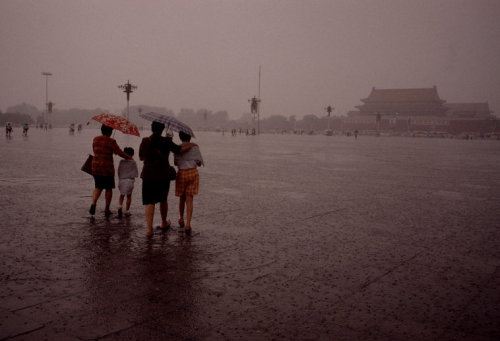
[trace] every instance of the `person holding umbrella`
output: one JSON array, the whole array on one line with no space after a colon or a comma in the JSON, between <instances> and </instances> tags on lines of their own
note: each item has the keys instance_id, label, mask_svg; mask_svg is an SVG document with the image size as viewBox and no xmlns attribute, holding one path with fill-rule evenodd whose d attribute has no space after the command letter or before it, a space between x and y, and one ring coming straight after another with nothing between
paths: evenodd
<instances>
[{"instance_id":1,"label":"person holding umbrella","mask_svg":"<svg viewBox=\"0 0 500 341\"><path fill-rule=\"evenodd\" d=\"M193 143L187 144L181 147L173 142L171 138L163 137L162 133L165 128L164 124L154 120L151 125L152 135L143 139L139 148L139 157L144 163L141 174L142 182L142 200L145 207L145 212L147 227L147 236L153 235L153 221L156 202L160 204L161 224L160 228L164 231L170 229L170 221L167 220L168 206L167 199L170 186L170 179L168 178L169 160L169 154L171 151L175 154L182 153L197 145Z\"/></svg>"},{"instance_id":2,"label":"person holding umbrella","mask_svg":"<svg viewBox=\"0 0 500 341\"><path fill-rule=\"evenodd\" d=\"M112 189L115 188L114 173L113 154L117 154L123 158L132 160L133 158L120 149L115 139L110 138L114 129L102 123L101 130L102 135L96 136L93 140L93 148L94 156L92 162L92 174L94 178L95 184L92 197L92 203L89 212L92 216L95 214L96 206L98 200L101 194L102 190L105 190L105 216L108 217L113 213L110 210L110 205L112 198Z\"/></svg>"}]
</instances>

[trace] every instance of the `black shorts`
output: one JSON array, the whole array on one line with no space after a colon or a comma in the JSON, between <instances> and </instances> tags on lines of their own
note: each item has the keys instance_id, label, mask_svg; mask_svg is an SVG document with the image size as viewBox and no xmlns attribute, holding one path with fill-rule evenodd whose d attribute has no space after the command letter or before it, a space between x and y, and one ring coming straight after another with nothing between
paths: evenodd
<instances>
[{"instance_id":1,"label":"black shorts","mask_svg":"<svg viewBox=\"0 0 500 341\"><path fill-rule=\"evenodd\" d=\"M142 199L143 205L155 204L161 202L167 201L168 193L169 193L170 181L159 182L145 181L143 178L142 187Z\"/></svg>"},{"instance_id":2,"label":"black shorts","mask_svg":"<svg viewBox=\"0 0 500 341\"><path fill-rule=\"evenodd\" d=\"M103 190L103 189L107 190L114 189L115 187L115 181L114 176L109 176L93 175L95 183L95 188Z\"/></svg>"}]
</instances>

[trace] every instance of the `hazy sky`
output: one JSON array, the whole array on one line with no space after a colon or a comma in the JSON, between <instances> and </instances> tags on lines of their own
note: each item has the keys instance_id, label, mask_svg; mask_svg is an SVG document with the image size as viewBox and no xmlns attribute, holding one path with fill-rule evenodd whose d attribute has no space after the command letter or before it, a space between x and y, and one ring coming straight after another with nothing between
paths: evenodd
<instances>
[{"instance_id":1,"label":"hazy sky","mask_svg":"<svg viewBox=\"0 0 500 341\"><path fill-rule=\"evenodd\" d=\"M264 117L273 114L302 116L306 114L325 115L324 108L329 104L336 107L335 114L345 114L370 93L372 87L389 88L437 87L441 97L449 102L489 102L496 115L500 115L500 1L496 0L365 0L281 0L199 0L127 0L0 0L0 110L25 101L43 109L45 98L45 80L41 73L46 70L54 74L49 79L49 99L56 103L55 109L83 108L87 109L102 108L117 112L126 106L125 95L116 87L129 80L139 88L132 95L130 104L168 107L176 112L181 108L227 110L233 119L250 110L248 99L257 94L259 64L262 68L261 83L262 113Z\"/></svg>"}]
</instances>

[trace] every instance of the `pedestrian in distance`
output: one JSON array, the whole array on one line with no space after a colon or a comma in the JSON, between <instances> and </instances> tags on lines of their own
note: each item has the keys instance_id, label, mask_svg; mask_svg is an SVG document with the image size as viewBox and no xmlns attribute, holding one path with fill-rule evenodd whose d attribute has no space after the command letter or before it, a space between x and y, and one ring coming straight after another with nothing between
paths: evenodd
<instances>
[{"instance_id":1,"label":"pedestrian in distance","mask_svg":"<svg viewBox=\"0 0 500 341\"><path fill-rule=\"evenodd\" d=\"M118 171L118 175L119 181L118 186L120 193L119 200L118 217L121 218L123 213L123 209L122 209L124 198L127 197L126 201L125 216L127 217L131 216L130 209L132 198L132 193L134 188L135 178L138 177L138 170L136 162L133 160L126 159L122 159L119 164ZM134 156L134 149L130 147L125 147L124 150L125 153L132 157Z\"/></svg>"},{"instance_id":2,"label":"pedestrian in distance","mask_svg":"<svg viewBox=\"0 0 500 341\"><path fill-rule=\"evenodd\" d=\"M10 122L7 122L6 127L6 137L10 138L13 130L12 126Z\"/></svg>"},{"instance_id":3,"label":"pedestrian in distance","mask_svg":"<svg viewBox=\"0 0 500 341\"><path fill-rule=\"evenodd\" d=\"M153 225L155 206L159 202L161 218L161 224L159 228L164 231L170 228L171 222L167 220L168 208L167 198L170 186L170 180L168 174L169 166L169 153L179 154L192 148L195 144L187 144L183 146L179 146L173 142L171 137L163 137L162 133L165 128L164 124L157 122L152 122L151 126L152 134L150 137L143 138L139 150L139 159L144 162L141 174L142 182L142 201L145 208L145 213L147 228L147 236L153 235Z\"/></svg>"},{"instance_id":4,"label":"pedestrian in distance","mask_svg":"<svg viewBox=\"0 0 500 341\"><path fill-rule=\"evenodd\" d=\"M102 135L96 136L93 140L93 148L94 156L92 162L92 174L94 178L95 186L92 196L92 203L89 212L92 216L95 214L97 202L103 190L105 190L105 216L108 217L113 213L110 210L110 206L112 198L112 191L115 187L114 175L115 171L113 161L113 154L116 154L125 159L133 160L133 158L120 149L116 141L110 137L114 128L102 125L101 130Z\"/></svg>"},{"instance_id":5,"label":"pedestrian in distance","mask_svg":"<svg viewBox=\"0 0 500 341\"><path fill-rule=\"evenodd\" d=\"M191 222L193 211L193 202L194 196L198 194L199 190L199 174L197 167L204 165L202 156L198 146L195 146L188 151L182 154L178 154L174 156L174 164L178 167L178 171L176 179L175 195L179 198L179 224L181 227L185 227L185 234L191 234ZM181 146L187 145L191 141L191 136L181 131L179 133L179 137L182 142ZM184 215L185 208L187 209L186 224L184 221Z\"/></svg>"}]
</instances>

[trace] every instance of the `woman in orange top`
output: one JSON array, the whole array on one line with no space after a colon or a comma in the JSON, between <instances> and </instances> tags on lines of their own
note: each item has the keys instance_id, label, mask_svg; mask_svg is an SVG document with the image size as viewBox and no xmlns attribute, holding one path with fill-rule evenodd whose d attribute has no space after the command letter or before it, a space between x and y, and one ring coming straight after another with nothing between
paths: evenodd
<instances>
[{"instance_id":1,"label":"woman in orange top","mask_svg":"<svg viewBox=\"0 0 500 341\"><path fill-rule=\"evenodd\" d=\"M101 194L102 190L105 190L105 216L108 217L112 214L110 210L110 205L112 197L112 189L115 188L114 173L113 154L116 154L125 159L133 159L133 158L120 149L116 141L110 137L114 128L103 125L101 127L102 135L94 137L93 146L94 156L92 162L92 173L95 183L95 188L92 197L92 203L89 212L93 216L95 213L97 200L98 200Z\"/></svg>"}]
</instances>

